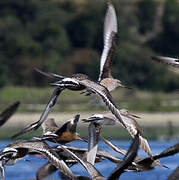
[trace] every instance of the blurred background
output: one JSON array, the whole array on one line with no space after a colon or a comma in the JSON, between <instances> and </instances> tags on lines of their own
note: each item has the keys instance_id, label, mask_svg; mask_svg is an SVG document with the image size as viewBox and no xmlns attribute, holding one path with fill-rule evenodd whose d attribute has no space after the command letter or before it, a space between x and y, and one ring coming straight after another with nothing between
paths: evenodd
<instances>
[{"instance_id":1,"label":"blurred background","mask_svg":"<svg viewBox=\"0 0 179 180\"><path fill-rule=\"evenodd\" d=\"M57 73L63 75L70 75L78 72L88 74L91 79L97 80L99 69L99 62L103 47L103 26L104 18L107 7L106 0L0 0L0 111L15 101L20 101L21 105L18 112L19 116L15 115L4 127L18 128L25 125L30 122L38 120L52 92L53 88L48 85L51 80L36 72L34 69L38 68L44 71ZM117 89L113 94L115 101L119 108L126 108L131 111L135 111L142 116L140 124L148 128L157 128L156 134L162 131L159 137L168 135L177 136L179 125L178 119L179 115L177 112L179 108L179 69L170 67L151 61L151 55L160 55L174 57L179 57L179 0L112 0L117 13L118 18L119 36L116 50L113 58L112 73L114 77L118 78L126 85L133 88L132 90ZM86 97L74 92L69 91L65 91L60 97L57 104L54 108L54 112L74 115L76 113L88 113L105 111L106 107L94 105L90 97ZM63 116L56 114L57 119L68 120ZM149 133L149 138L157 138L158 136L153 137L154 134ZM6 133L0 137L7 137ZM162 126L167 128L158 128ZM118 138L122 137L117 135Z\"/></svg>"},{"instance_id":2,"label":"blurred background","mask_svg":"<svg viewBox=\"0 0 179 180\"><path fill-rule=\"evenodd\" d=\"M107 7L106 0L0 0L0 112L16 101L20 101L21 103L17 113L0 129L0 147L2 148L11 142L11 136L26 125L36 121L39 119L51 95L54 88L49 85L52 80L38 73L33 69L38 68L43 71L57 73L63 75L69 76L74 73L85 73L92 79L96 81L99 73L99 68L100 58L103 47L103 25L105 14ZM116 10L118 19L119 37L113 58L112 69L113 76L121 80L127 86L132 87L132 90L124 89L118 89L111 93L119 109L127 108L133 113L141 117L138 121L144 132L145 137L149 139L149 143L154 154L158 153L179 141L179 69L160 64L151 60L151 56L156 55L175 57L179 57L179 0L111 0ZM95 113L108 113L107 108L96 103L94 96L88 97L82 95L78 92L74 92L66 90L60 96L57 103L49 117L55 118L60 127L64 122L70 119L76 114L80 114L82 118L90 116ZM145 174L135 173L123 176L125 180L130 179L138 180L142 178L155 180L164 179L178 166L179 154L174 157L166 158L162 162L170 168L169 170L158 168ZM102 135L113 140L117 144L128 150L130 136L120 125L113 127L103 128ZM11 167L6 171L7 179L22 179L29 177L35 176L34 161L28 165L23 162L15 169ZM78 130L82 137L88 138L87 126L79 121ZM42 135L41 130L28 133L20 138L29 138L35 135ZM106 172L105 168L111 169L105 165L98 169ZM82 169L78 168L80 174ZM25 168L24 173L21 171Z\"/></svg>"}]
</instances>

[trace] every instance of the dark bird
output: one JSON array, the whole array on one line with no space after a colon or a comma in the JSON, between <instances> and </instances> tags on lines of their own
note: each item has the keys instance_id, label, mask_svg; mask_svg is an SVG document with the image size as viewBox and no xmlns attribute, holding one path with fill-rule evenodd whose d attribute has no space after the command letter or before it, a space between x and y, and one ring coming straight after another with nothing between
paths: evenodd
<instances>
[{"instance_id":1,"label":"dark bird","mask_svg":"<svg viewBox=\"0 0 179 180\"><path fill-rule=\"evenodd\" d=\"M149 145L147 141L147 139L145 139L141 128L137 122L135 118L139 118L139 117L131 113L127 110L126 109L122 109L120 110L121 116L126 127L127 132L128 131L132 138L134 138L137 133L139 133L139 144L142 149L151 157L152 157L152 153ZM95 121L93 120L97 119L95 120L99 122L107 123L111 122L112 123L112 119L114 119L113 121L118 122L114 117L112 118L106 117L101 114L97 114L99 115L94 115L87 119Z\"/></svg>"},{"instance_id":2,"label":"dark bird","mask_svg":"<svg viewBox=\"0 0 179 180\"><path fill-rule=\"evenodd\" d=\"M102 125L112 125L110 124L114 125L115 123L116 122L112 119L108 120L107 119L103 120L101 120L101 116L100 114L96 114L94 115L89 118L84 119L81 121L85 122L89 122L90 123L88 127L88 149L87 158L87 162L91 163L93 166L96 158L96 154L97 152L99 139L100 135L100 131L102 127Z\"/></svg>"},{"instance_id":3,"label":"dark bird","mask_svg":"<svg viewBox=\"0 0 179 180\"><path fill-rule=\"evenodd\" d=\"M161 154L155 155L153 157L153 159L152 159L148 157L149 158L145 158L139 159L141 158L136 159L135 162L138 165L137 170L138 171L143 171L152 169L157 165L165 168L169 168L168 167L160 163L159 159L162 158L170 156L175 154L179 152L179 143L177 144L176 144L168 148L160 153Z\"/></svg>"},{"instance_id":4,"label":"dark bird","mask_svg":"<svg viewBox=\"0 0 179 180\"><path fill-rule=\"evenodd\" d=\"M38 169L37 173L36 174L36 180L40 180L44 179L49 176L56 171L57 171L57 169L54 165L49 162L46 163Z\"/></svg>"},{"instance_id":5,"label":"dark bird","mask_svg":"<svg viewBox=\"0 0 179 180\"><path fill-rule=\"evenodd\" d=\"M53 164L58 170L59 168L61 172L62 170L64 174L67 174L73 176L73 174L66 164L59 156L47 143L36 140L27 140L25 141L17 141L10 144L6 147L0 152L0 162L2 163L2 167L5 165L14 165L19 159L32 152L36 152L41 154L47 158L51 164Z\"/></svg>"},{"instance_id":6,"label":"dark bird","mask_svg":"<svg viewBox=\"0 0 179 180\"><path fill-rule=\"evenodd\" d=\"M136 156L135 160L134 158L134 162L133 166L129 166L128 169L130 171L144 171L153 169L156 165L166 168L168 168L168 167L160 163L159 159L165 157L173 155L179 152L179 144L176 144L172 146L161 152L160 154L152 156L152 158L148 157L147 158ZM128 152L127 151L121 148L116 146L104 138L102 137L100 138L110 147L115 151L123 155L124 155Z\"/></svg>"},{"instance_id":7,"label":"dark bird","mask_svg":"<svg viewBox=\"0 0 179 180\"><path fill-rule=\"evenodd\" d=\"M18 133L13 136L13 138L18 136L22 134L32 130L33 129L37 129L46 119L50 111L55 104L57 99L57 98L62 91L62 90L66 89L75 90L79 90L88 89L95 94L96 94L101 97L104 102L109 109L115 116L120 123L125 127L126 127L121 117L120 111L117 108L110 93L107 89L107 88L103 86L88 79L88 76L83 74L75 74L70 78L65 78L55 83L52 84L55 86L57 86L52 95L46 107L39 120L36 122L29 125Z\"/></svg>"},{"instance_id":8,"label":"dark bird","mask_svg":"<svg viewBox=\"0 0 179 180\"><path fill-rule=\"evenodd\" d=\"M117 180L119 178L120 174L124 172L124 168L125 169L131 164L137 153L139 142L139 138L136 136L133 141L132 145L130 147L128 152L127 153L120 166L116 168L108 178L108 180ZM87 170L90 175L92 179L93 180L105 180L105 179L95 167L90 163L86 161L84 161L80 158L77 156L72 152L66 148L62 146L61 146L64 151L69 154L72 158L76 160ZM86 177L82 177L79 179L85 180ZM88 179L90 179L89 177Z\"/></svg>"},{"instance_id":9,"label":"dark bird","mask_svg":"<svg viewBox=\"0 0 179 180\"><path fill-rule=\"evenodd\" d=\"M87 162L91 163L93 166L96 158L96 155L98 147L99 138L100 134L100 131L102 127L100 124L93 122L91 122L88 127L88 149L87 158Z\"/></svg>"},{"instance_id":10,"label":"dark bird","mask_svg":"<svg viewBox=\"0 0 179 180\"><path fill-rule=\"evenodd\" d=\"M179 178L179 165L170 175L167 180L178 180Z\"/></svg>"},{"instance_id":11,"label":"dark bird","mask_svg":"<svg viewBox=\"0 0 179 180\"><path fill-rule=\"evenodd\" d=\"M1 126L14 114L17 110L20 104L20 102L18 101L14 103L3 111L0 115L0 126Z\"/></svg>"},{"instance_id":12,"label":"dark bird","mask_svg":"<svg viewBox=\"0 0 179 180\"><path fill-rule=\"evenodd\" d=\"M123 160L116 169L112 172L108 178L108 180L117 180L124 171L124 170L128 168L128 166L132 165L133 160L134 160L137 155L137 153L139 145L139 139L138 132L134 139L127 152L124 158L123 159Z\"/></svg>"},{"instance_id":13,"label":"dark bird","mask_svg":"<svg viewBox=\"0 0 179 180\"><path fill-rule=\"evenodd\" d=\"M179 59L169 57L157 56L152 56L152 59L161 63L173 66L173 67L177 67L178 69L179 65Z\"/></svg>"},{"instance_id":14,"label":"dark bird","mask_svg":"<svg viewBox=\"0 0 179 180\"><path fill-rule=\"evenodd\" d=\"M59 128L56 124L54 120L55 119L47 119L42 125L43 132L43 136L37 138L35 139L43 140L47 140L49 141L58 143L63 144L76 140L79 140L84 141L76 131L77 125L80 115L75 115L75 117L65 123Z\"/></svg>"},{"instance_id":15,"label":"dark bird","mask_svg":"<svg viewBox=\"0 0 179 180\"><path fill-rule=\"evenodd\" d=\"M105 180L105 179L101 174L91 163L84 161L73 153L73 152L62 146L60 147L70 156L74 159L78 161L88 172L92 178L92 180ZM89 180L90 180L90 178L82 176L78 178L82 180L88 179Z\"/></svg>"}]
</instances>

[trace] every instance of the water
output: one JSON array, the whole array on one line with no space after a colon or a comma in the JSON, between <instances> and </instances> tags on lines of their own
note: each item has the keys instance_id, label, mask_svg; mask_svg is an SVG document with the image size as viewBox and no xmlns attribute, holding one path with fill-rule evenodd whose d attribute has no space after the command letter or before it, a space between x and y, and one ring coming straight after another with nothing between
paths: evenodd
<instances>
[{"instance_id":1,"label":"water","mask_svg":"<svg viewBox=\"0 0 179 180\"><path fill-rule=\"evenodd\" d=\"M179 154L176 154L176 155L168 157L161 159L161 163L162 163L169 167L169 169L166 169L161 167L157 167L153 170L142 172L135 173L133 172L126 172L121 175L120 180L166 180L169 175L179 164ZM5 171L5 179L8 180L22 180L30 178L35 178L35 174L39 167L43 165L46 161L46 159L41 158L33 156L26 156L26 159L32 160L30 161L32 162L20 161L13 166L6 166ZM177 142L175 141L151 141L149 143L151 147L153 154L156 154L173 145ZM107 160L104 161L96 164L95 167L107 178L111 171L115 168L115 164L114 164ZM70 169L76 174L89 176L87 172L85 170L81 165L75 165ZM130 142L126 141L111 141L114 143L119 146L123 148L128 149ZM102 149L106 149L118 157L119 155L108 148L104 143L100 142L98 146ZM72 145L79 147L87 147L86 143L82 143L77 141L69 144ZM11 142L9 141L0 141L0 147L1 149ZM57 172L53 174L48 178L47 179L51 178L56 179L60 179ZM146 156L144 152L140 149L137 155Z\"/></svg>"}]
</instances>

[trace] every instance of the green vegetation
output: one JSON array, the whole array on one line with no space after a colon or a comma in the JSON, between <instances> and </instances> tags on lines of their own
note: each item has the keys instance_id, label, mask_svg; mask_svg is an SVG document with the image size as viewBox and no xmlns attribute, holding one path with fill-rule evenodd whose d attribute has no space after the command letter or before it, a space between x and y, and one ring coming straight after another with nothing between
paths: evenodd
<instances>
[{"instance_id":1,"label":"green vegetation","mask_svg":"<svg viewBox=\"0 0 179 180\"><path fill-rule=\"evenodd\" d=\"M169 128L165 127L165 129L162 125L162 127L144 127L146 126L142 127L143 130L146 138L152 140L162 139L168 139L176 137L176 138L178 137L179 127L177 127L173 128L173 132L171 135L169 131L170 131ZM127 140L131 139L131 138L127 131L123 128L118 126L113 126L115 127L104 127L101 132L101 135L109 139L113 139ZM21 127L17 128L17 127L12 128L14 129L8 128L1 128L0 135L0 139L8 139L8 141L11 137L13 135L19 131ZM40 136L42 134L42 130L36 130L38 131L33 131L22 136L20 137L23 139L27 139L32 138L36 136ZM86 140L88 135L87 133L88 131L86 126L84 127L78 126L78 130L77 130L80 134L80 136L86 138ZM8 133L7 135L7 131L8 129ZM152 130L152 134L151 132Z\"/></svg>"},{"instance_id":2,"label":"green vegetation","mask_svg":"<svg viewBox=\"0 0 179 180\"><path fill-rule=\"evenodd\" d=\"M179 107L178 96L179 98L179 93L178 91L170 93L159 92L153 93L146 91L141 91L134 89L130 90L124 89L116 89L112 94L114 98L116 103L120 109L125 108L134 111L138 111L155 112L159 111L168 112L178 111ZM11 104L12 102L19 101L21 102L21 106L19 108L19 112L42 112L50 97L54 88L47 88L13 87L5 87L1 89L0 98L0 110L4 110L4 105ZM71 91L65 90L62 94L58 99L56 106L52 109L59 112L68 111L76 111L80 112L85 111L89 111L106 110L106 106L100 106L94 102L99 102L99 98L93 95L85 97L87 96L82 95L78 92Z\"/></svg>"},{"instance_id":3,"label":"green vegetation","mask_svg":"<svg viewBox=\"0 0 179 180\"><path fill-rule=\"evenodd\" d=\"M106 7L106 0L101 1L97 0L38 0L1 0L0 3L0 67L0 87L9 85L38 86L48 85L46 79L34 71L34 68L39 68L45 71L49 71L67 75L78 72L85 73L89 75L92 79L97 79L100 55L103 47L103 24ZM164 66L151 62L150 56L156 54L174 56L179 56L178 46L179 48L179 4L177 0L137 0L133 1L115 0L111 0L117 10L119 29L119 39L114 58L112 71L115 77L120 78L124 83L133 87L155 91L172 91L179 88L179 75L167 70Z\"/></svg>"}]
</instances>

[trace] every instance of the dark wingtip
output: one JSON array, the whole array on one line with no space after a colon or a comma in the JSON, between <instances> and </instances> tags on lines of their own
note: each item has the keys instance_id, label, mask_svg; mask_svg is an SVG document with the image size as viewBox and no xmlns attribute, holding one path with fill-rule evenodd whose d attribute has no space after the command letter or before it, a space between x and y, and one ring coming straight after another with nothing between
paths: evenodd
<instances>
[{"instance_id":1,"label":"dark wingtip","mask_svg":"<svg viewBox=\"0 0 179 180\"><path fill-rule=\"evenodd\" d=\"M42 124L38 124L38 122L34 122L36 123L33 123L29 125L17 133L10 138L13 139L19 136L32 130L37 130L40 126Z\"/></svg>"},{"instance_id":2,"label":"dark wingtip","mask_svg":"<svg viewBox=\"0 0 179 180\"><path fill-rule=\"evenodd\" d=\"M79 121L80 115L81 114L77 114L76 116L75 114L75 119L78 119Z\"/></svg>"}]
</instances>

